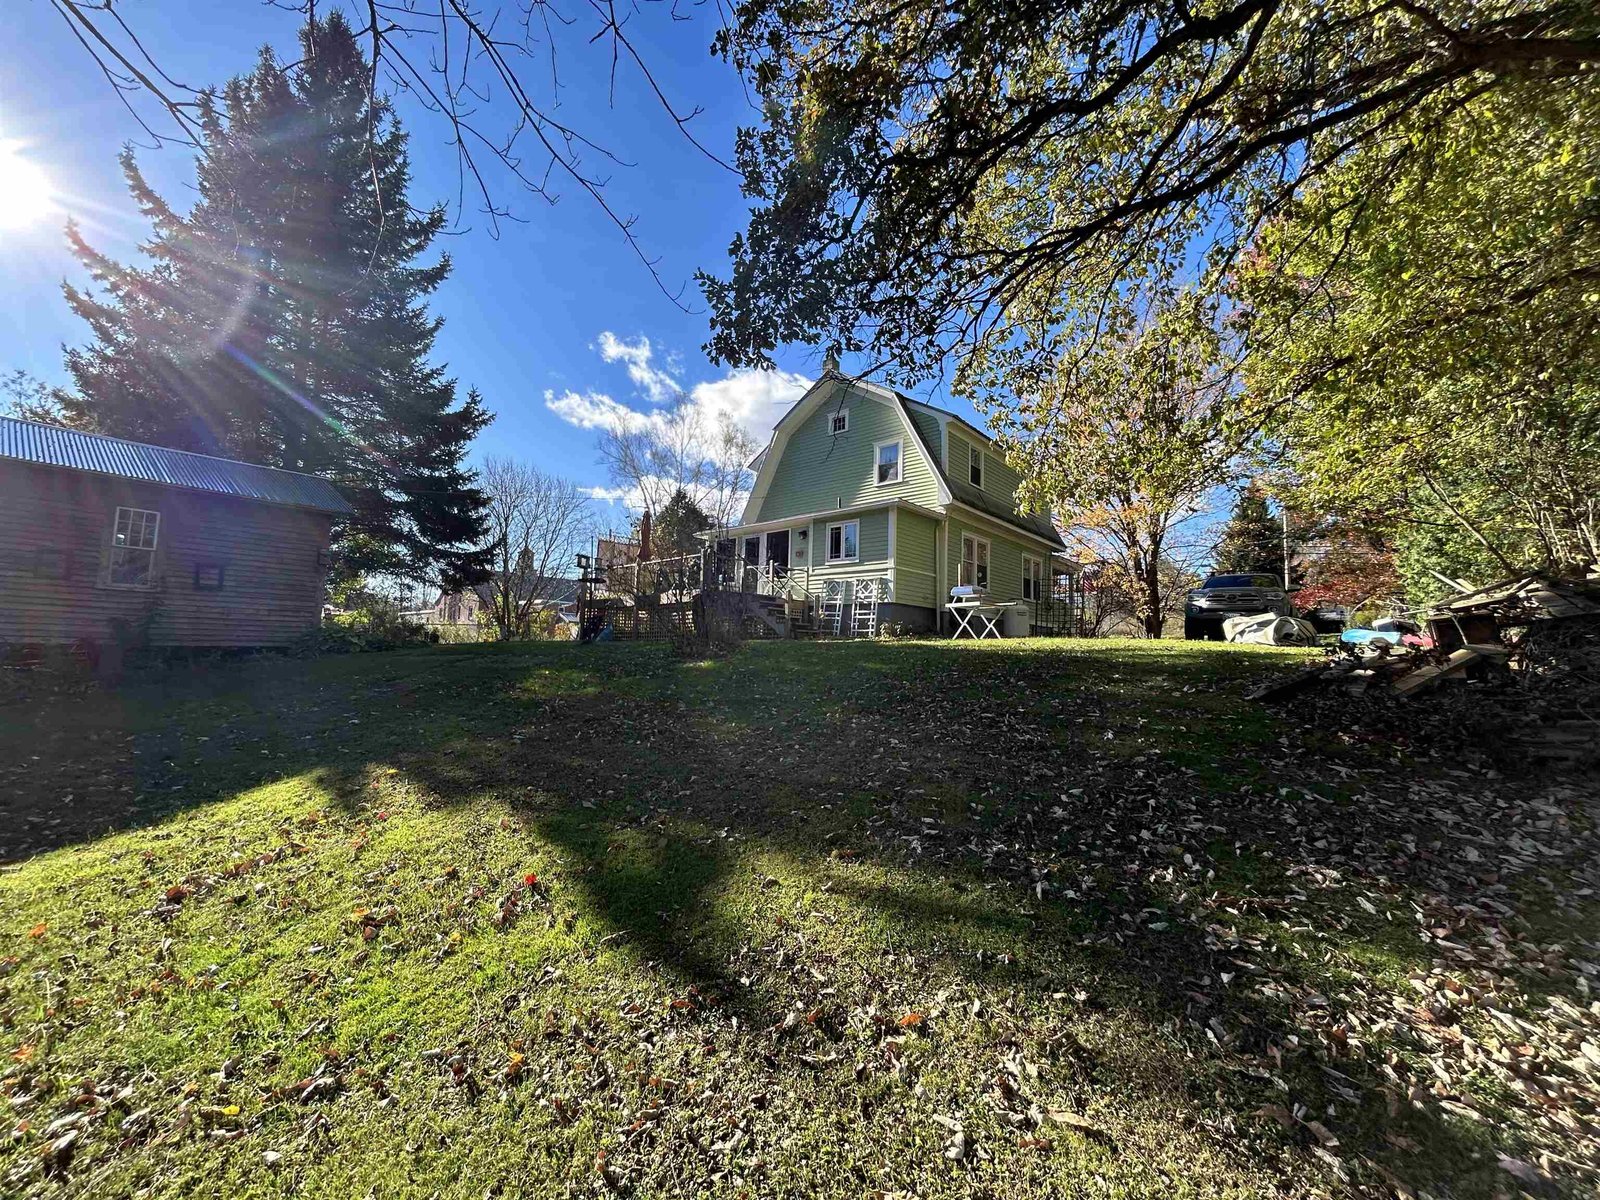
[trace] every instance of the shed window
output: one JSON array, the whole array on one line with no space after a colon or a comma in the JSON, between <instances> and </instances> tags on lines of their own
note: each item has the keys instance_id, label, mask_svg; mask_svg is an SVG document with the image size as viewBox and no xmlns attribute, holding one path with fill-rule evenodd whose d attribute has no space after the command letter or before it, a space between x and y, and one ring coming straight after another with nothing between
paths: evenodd
<instances>
[{"instance_id":1,"label":"shed window","mask_svg":"<svg viewBox=\"0 0 1600 1200\"><path fill-rule=\"evenodd\" d=\"M160 519L158 511L119 507L116 510L107 583L112 587L131 588L148 588L154 585L154 566Z\"/></svg>"},{"instance_id":2,"label":"shed window","mask_svg":"<svg viewBox=\"0 0 1600 1200\"><path fill-rule=\"evenodd\" d=\"M876 454L875 481L879 486L898 482L901 476L901 441L881 443L876 446Z\"/></svg>"},{"instance_id":3,"label":"shed window","mask_svg":"<svg viewBox=\"0 0 1600 1200\"><path fill-rule=\"evenodd\" d=\"M983 455L981 450L975 446L969 446L969 480L972 485L979 488L983 487Z\"/></svg>"},{"instance_id":4,"label":"shed window","mask_svg":"<svg viewBox=\"0 0 1600 1200\"><path fill-rule=\"evenodd\" d=\"M222 563L195 563L193 581L194 591L223 591L225 569Z\"/></svg>"},{"instance_id":5,"label":"shed window","mask_svg":"<svg viewBox=\"0 0 1600 1200\"><path fill-rule=\"evenodd\" d=\"M842 434L848 430L849 414L849 409L842 409L833 413L830 418L830 433L834 435Z\"/></svg>"},{"instance_id":6,"label":"shed window","mask_svg":"<svg viewBox=\"0 0 1600 1200\"><path fill-rule=\"evenodd\" d=\"M859 525L855 520L827 526L827 562L853 562L858 560Z\"/></svg>"}]
</instances>

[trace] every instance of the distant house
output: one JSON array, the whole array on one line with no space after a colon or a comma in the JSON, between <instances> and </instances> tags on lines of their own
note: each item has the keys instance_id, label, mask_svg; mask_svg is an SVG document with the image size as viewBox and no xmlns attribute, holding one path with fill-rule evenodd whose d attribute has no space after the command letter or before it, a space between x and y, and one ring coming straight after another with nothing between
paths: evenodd
<instances>
[{"instance_id":1,"label":"distant house","mask_svg":"<svg viewBox=\"0 0 1600 1200\"><path fill-rule=\"evenodd\" d=\"M408 612L404 615L433 629L456 632L464 636L492 625L495 585L485 582L460 591L439 593L429 607ZM549 576L528 576L518 588L518 604L532 595L536 597L530 606L530 614L552 612L556 621L568 625L577 623L576 606L579 585L577 579Z\"/></svg>"},{"instance_id":2,"label":"distant house","mask_svg":"<svg viewBox=\"0 0 1600 1200\"><path fill-rule=\"evenodd\" d=\"M769 577L783 576L820 600L824 611L871 609L870 626L890 620L921 631L950 626L946 613L953 587L971 588L999 602L1017 604L1027 630L1058 633L1067 626L1068 608L1058 600L1058 583L1077 571L1048 513L1024 513L1016 500L1021 478L988 436L956 415L875 384L847 379L830 372L807 392L776 425L771 443L755 461L756 479L740 523L706 536L717 543L718 557Z\"/></svg>"},{"instance_id":3,"label":"distant house","mask_svg":"<svg viewBox=\"0 0 1600 1200\"><path fill-rule=\"evenodd\" d=\"M321 478L0 416L0 643L35 645L87 642L105 644L133 635L159 646L238 647L282 645L317 627L325 595L327 554L333 522L354 511L333 486Z\"/></svg>"}]
</instances>

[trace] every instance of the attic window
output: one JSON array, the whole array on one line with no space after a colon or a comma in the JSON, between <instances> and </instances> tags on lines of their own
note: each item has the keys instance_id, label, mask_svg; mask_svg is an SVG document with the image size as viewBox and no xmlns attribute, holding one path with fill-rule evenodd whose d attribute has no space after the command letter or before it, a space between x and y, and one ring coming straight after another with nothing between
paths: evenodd
<instances>
[{"instance_id":1,"label":"attic window","mask_svg":"<svg viewBox=\"0 0 1600 1200\"><path fill-rule=\"evenodd\" d=\"M847 431L849 422L849 409L842 409L831 414L829 427L831 435L838 435Z\"/></svg>"},{"instance_id":2,"label":"attic window","mask_svg":"<svg viewBox=\"0 0 1600 1200\"><path fill-rule=\"evenodd\" d=\"M901 451L902 445L900 441L878 443L875 449L875 482L879 485L898 483L901 477Z\"/></svg>"},{"instance_id":3,"label":"attic window","mask_svg":"<svg viewBox=\"0 0 1600 1200\"><path fill-rule=\"evenodd\" d=\"M107 582L110 587L146 589L154 586L154 563L159 527L160 515L157 511L118 507L115 516Z\"/></svg>"},{"instance_id":4,"label":"attic window","mask_svg":"<svg viewBox=\"0 0 1600 1200\"><path fill-rule=\"evenodd\" d=\"M979 488L983 487L983 454L976 446L969 446L969 480L972 485Z\"/></svg>"}]
</instances>

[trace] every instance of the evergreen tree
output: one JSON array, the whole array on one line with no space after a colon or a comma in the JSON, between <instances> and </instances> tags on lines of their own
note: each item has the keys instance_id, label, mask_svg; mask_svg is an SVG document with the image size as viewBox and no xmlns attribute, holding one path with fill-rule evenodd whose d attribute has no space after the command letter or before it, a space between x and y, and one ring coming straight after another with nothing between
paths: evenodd
<instances>
[{"instance_id":1,"label":"evergreen tree","mask_svg":"<svg viewBox=\"0 0 1600 1200\"><path fill-rule=\"evenodd\" d=\"M199 101L203 146L197 167L198 202L181 215L150 187L129 149L120 160L131 195L153 230L143 267L115 264L69 228L71 246L99 286L94 291L65 286L68 303L91 326L92 342L66 354L76 389L59 397L71 424L119 436L321 475L338 485L357 511L337 534L338 574L376 573L455 586L484 577L484 499L463 459L473 436L491 419L474 391L458 403L455 381L429 360L441 322L425 305L451 269L448 257L419 263L446 220L442 206L423 212L409 207L407 137L384 100L368 101L369 66L344 16L336 11L303 27L300 63L285 68L264 48L255 69Z\"/></svg>"},{"instance_id":2,"label":"evergreen tree","mask_svg":"<svg viewBox=\"0 0 1600 1200\"><path fill-rule=\"evenodd\" d=\"M1282 577L1284 563L1282 532L1280 524L1269 512L1265 493L1252 483L1239 495L1218 546L1215 562L1216 572L1260 573Z\"/></svg>"},{"instance_id":3,"label":"evergreen tree","mask_svg":"<svg viewBox=\"0 0 1600 1200\"><path fill-rule=\"evenodd\" d=\"M712 520L691 498L683 488L677 488L653 521L652 552L656 557L697 553L704 545L695 535L712 527Z\"/></svg>"}]
</instances>

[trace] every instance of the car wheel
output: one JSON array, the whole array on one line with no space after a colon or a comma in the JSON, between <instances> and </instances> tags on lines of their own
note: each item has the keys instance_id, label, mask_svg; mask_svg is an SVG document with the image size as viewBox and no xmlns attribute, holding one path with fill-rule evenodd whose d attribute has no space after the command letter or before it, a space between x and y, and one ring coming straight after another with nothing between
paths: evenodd
<instances>
[{"instance_id":1,"label":"car wheel","mask_svg":"<svg viewBox=\"0 0 1600 1200\"><path fill-rule=\"evenodd\" d=\"M1186 640L1205 640L1208 635L1204 627L1200 623L1187 619L1184 623L1184 636Z\"/></svg>"}]
</instances>

